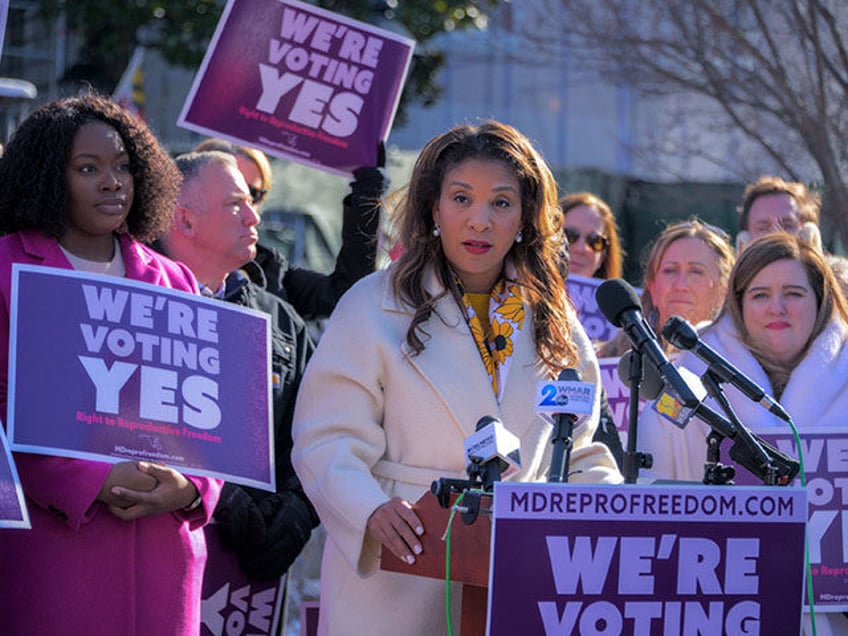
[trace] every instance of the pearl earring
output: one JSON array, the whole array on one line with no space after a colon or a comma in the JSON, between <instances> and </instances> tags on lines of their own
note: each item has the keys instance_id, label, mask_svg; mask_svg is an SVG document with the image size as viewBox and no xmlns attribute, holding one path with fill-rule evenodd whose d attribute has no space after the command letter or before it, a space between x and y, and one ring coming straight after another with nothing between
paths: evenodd
<instances>
[{"instance_id":1,"label":"pearl earring","mask_svg":"<svg viewBox=\"0 0 848 636\"><path fill-rule=\"evenodd\" d=\"M521 231L519 230L515 238L515 242L517 243L521 243L523 240L523 236Z\"/></svg>"},{"instance_id":2,"label":"pearl earring","mask_svg":"<svg viewBox=\"0 0 848 636\"><path fill-rule=\"evenodd\" d=\"M441 233L440 226L436 223L433 228L432 233L434 237L439 237Z\"/></svg>"}]
</instances>

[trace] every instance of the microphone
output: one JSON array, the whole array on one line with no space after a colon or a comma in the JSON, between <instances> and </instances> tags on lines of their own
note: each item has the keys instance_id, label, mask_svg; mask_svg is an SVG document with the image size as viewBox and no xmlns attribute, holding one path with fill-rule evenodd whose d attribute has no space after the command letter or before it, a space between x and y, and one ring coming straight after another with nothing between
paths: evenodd
<instances>
[{"instance_id":1,"label":"microphone","mask_svg":"<svg viewBox=\"0 0 848 636\"><path fill-rule=\"evenodd\" d=\"M612 324L622 329L636 349L654 366L664 381L677 395L686 407L695 408L700 402L678 371L668 359L661 347L653 330L643 317L639 300L633 288L622 279L610 279L603 282L597 289L596 298L600 310Z\"/></svg>"},{"instance_id":2,"label":"microphone","mask_svg":"<svg viewBox=\"0 0 848 636\"><path fill-rule=\"evenodd\" d=\"M641 305L632 287L622 279L610 279L599 285L596 296L599 308L609 321L623 330L637 351L647 358L682 405L708 424L717 433L723 437L734 439L738 437L730 452L731 457L758 477L767 477L767 467L762 460L764 455L775 469L780 483L788 483L799 470L799 464L762 440L758 440L743 427L742 434L732 422L701 402L679 372L670 362L662 350L652 329L642 316ZM684 416L679 425L685 426L688 421Z\"/></svg>"},{"instance_id":3,"label":"microphone","mask_svg":"<svg viewBox=\"0 0 848 636\"><path fill-rule=\"evenodd\" d=\"M658 413L680 428L684 428L692 417L697 417L707 423L710 428L718 434L733 441L729 454L731 458L755 476L765 480L769 477L768 470L763 461L763 455L754 448L757 444L776 472L777 485L789 485L800 470L800 464L772 445L750 432L742 431L726 418L705 404L699 403L692 407L686 407L672 389L667 386L662 387L663 382L654 369L647 369L645 375L649 378L653 375L654 379L649 379L648 383L657 382L662 386L652 408ZM691 382L694 386L693 390L706 392L696 375L687 369L681 367L680 371L686 382Z\"/></svg>"},{"instance_id":4,"label":"microphone","mask_svg":"<svg viewBox=\"0 0 848 636\"><path fill-rule=\"evenodd\" d=\"M652 400L656 398L665 386L664 382L655 368L651 365L641 365L642 373L639 390L639 397L643 399ZM617 367L618 376L623 384L627 385L629 382L629 370L631 363L631 358L636 354L631 348L620 358Z\"/></svg>"},{"instance_id":5,"label":"microphone","mask_svg":"<svg viewBox=\"0 0 848 636\"><path fill-rule=\"evenodd\" d=\"M548 478L548 482L568 482L570 455L573 444L573 430L581 415L591 415L594 404L595 384L582 382L579 373L576 369L568 368L561 371L555 383L541 383L539 389L540 399L537 404L537 412L550 412L553 416L554 427L551 439L553 446ZM557 403L556 410L547 408L551 402Z\"/></svg>"},{"instance_id":6,"label":"microphone","mask_svg":"<svg viewBox=\"0 0 848 636\"><path fill-rule=\"evenodd\" d=\"M790 416L781 405L766 393L764 389L754 382L725 358L701 340L697 332L691 324L679 316L672 316L665 324L662 329L662 333L667 340L678 349L691 351L707 364L710 371L716 375L719 381L730 383L750 399L760 404L772 413L787 422L791 421Z\"/></svg>"},{"instance_id":7,"label":"microphone","mask_svg":"<svg viewBox=\"0 0 848 636\"><path fill-rule=\"evenodd\" d=\"M492 416L484 416L477 422L475 433L464 440L464 450L468 462L467 469L469 476L473 478L480 477L485 488L491 488L493 482L509 476L519 471L521 467L520 456L520 441L518 437L506 429L500 420Z\"/></svg>"}]
</instances>

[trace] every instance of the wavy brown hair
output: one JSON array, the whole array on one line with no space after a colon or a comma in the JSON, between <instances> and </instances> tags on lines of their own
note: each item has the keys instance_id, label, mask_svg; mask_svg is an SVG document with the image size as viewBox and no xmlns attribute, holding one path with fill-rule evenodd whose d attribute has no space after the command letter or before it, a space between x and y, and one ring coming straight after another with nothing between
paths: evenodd
<instances>
[{"instance_id":1,"label":"wavy brown hair","mask_svg":"<svg viewBox=\"0 0 848 636\"><path fill-rule=\"evenodd\" d=\"M562 246L562 213L558 206L556 182L545 162L526 137L511 126L494 121L487 121L479 125L460 125L431 140L424 148L416 161L408 187L398 209L397 227L399 239L405 247L405 252L398 258L393 276L393 287L398 298L415 311L407 333L407 342L416 354L425 348L427 338L426 323L434 315L436 302L448 292L460 299L451 266L443 251L440 239L434 236L433 211L439 199L444 178L448 171L465 160L478 159L502 162L513 171L520 185L522 242L513 244L507 256L515 267L517 282L534 318L534 340L538 355L553 374L577 363L577 350L572 340L568 317L570 309L559 268ZM426 272L432 268L446 291L434 296L425 287Z\"/></svg>"},{"instance_id":2,"label":"wavy brown hair","mask_svg":"<svg viewBox=\"0 0 848 636\"><path fill-rule=\"evenodd\" d=\"M181 178L173 161L145 124L124 108L104 97L96 95L86 95L55 100L41 106L22 122L7 145L0 162L0 233L5 234L26 229L36 229L59 240L67 230L69 198L66 170L75 136L81 127L92 122L102 122L118 131L128 153L134 193L131 207L126 220L127 232L137 240L147 242L156 239L166 231L171 220L179 189Z\"/></svg>"},{"instance_id":3,"label":"wavy brown hair","mask_svg":"<svg viewBox=\"0 0 848 636\"><path fill-rule=\"evenodd\" d=\"M822 332L829 321L835 316L848 325L848 304L834 274L824 258L812 245L788 233L779 232L761 237L752 242L740 255L731 274L724 311L730 314L734 324L744 343L767 373L778 398L782 393L795 367L805 356L811 344ZM769 351L759 349L753 342L743 320L743 298L754 277L764 268L774 262L785 259L798 261L803 267L816 297L817 313L811 334L804 347L789 364L779 363L772 358Z\"/></svg>"}]
</instances>

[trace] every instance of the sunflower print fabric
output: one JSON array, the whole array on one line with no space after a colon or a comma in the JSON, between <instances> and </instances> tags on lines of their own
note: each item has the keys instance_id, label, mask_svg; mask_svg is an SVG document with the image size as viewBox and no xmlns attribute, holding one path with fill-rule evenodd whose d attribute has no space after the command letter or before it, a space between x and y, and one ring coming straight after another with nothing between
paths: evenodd
<instances>
[{"instance_id":1,"label":"sunflower print fabric","mask_svg":"<svg viewBox=\"0 0 848 636\"><path fill-rule=\"evenodd\" d=\"M502 279L491 291L489 299L489 320L491 327L491 334L485 334L481 323L464 291L462 296L470 329L487 372L490 377L495 396L500 401L514 350L514 342L523 326L524 318L524 310L517 284Z\"/></svg>"}]
</instances>

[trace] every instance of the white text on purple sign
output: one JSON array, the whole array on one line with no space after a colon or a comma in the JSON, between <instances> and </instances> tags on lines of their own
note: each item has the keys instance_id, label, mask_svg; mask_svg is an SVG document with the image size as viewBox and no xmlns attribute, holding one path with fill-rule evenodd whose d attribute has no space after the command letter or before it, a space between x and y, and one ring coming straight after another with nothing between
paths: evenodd
<instances>
[{"instance_id":1,"label":"white text on purple sign","mask_svg":"<svg viewBox=\"0 0 848 636\"><path fill-rule=\"evenodd\" d=\"M285 119L340 137L348 137L356 131L365 96L370 92L383 41L379 38L364 34L351 28L286 7L283 12L279 39L273 37L269 44L268 64L259 63L262 93L255 109L270 114L275 114L283 96L297 89L297 97Z\"/></svg>"},{"instance_id":2,"label":"white text on purple sign","mask_svg":"<svg viewBox=\"0 0 848 636\"><path fill-rule=\"evenodd\" d=\"M172 298L87 284L82 287L90 323L82 323L80 327L87 352L94 355L80 355L79 360L96 389L96 411L118 415L120 411L122 392L133 375L139 373L139 414L141 418L171 423L181 422L202 430L212 430L221 423L221 410L218 404L219 385L212 377L220 374L219 350L213 345L218 343L217 314L214 310L190 305ZM121 361L130 357L142 359L143 363ZM177 369L192 372L181 379ZM107 366L106 357L113 360L111 366Z\"/></svg>"}]
</instances>

